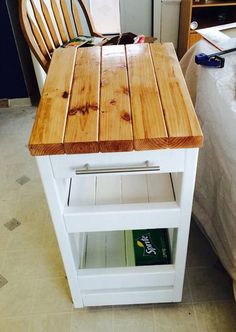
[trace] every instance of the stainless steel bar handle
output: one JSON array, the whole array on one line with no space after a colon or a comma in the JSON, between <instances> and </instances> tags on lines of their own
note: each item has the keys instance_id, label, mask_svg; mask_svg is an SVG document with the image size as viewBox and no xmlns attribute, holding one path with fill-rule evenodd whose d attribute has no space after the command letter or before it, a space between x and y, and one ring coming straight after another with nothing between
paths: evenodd
<instances>
[{"instance_id":1,"label":"stainless steel bar handle","mask_svg":"<svg viewBox=\"0 0 236 332\"><path fill-rule=\"evenodd\" d=\"M101 174L120 173L126 173L145 172L149 172L160 171L160 166L150 166L148 161L146 161L144 166L130 166L120 167L100 168L90 168L89 164L85 164L83 168L76 169L75 172L76 175L92 175Z\"/></svg>"}]
</instances>

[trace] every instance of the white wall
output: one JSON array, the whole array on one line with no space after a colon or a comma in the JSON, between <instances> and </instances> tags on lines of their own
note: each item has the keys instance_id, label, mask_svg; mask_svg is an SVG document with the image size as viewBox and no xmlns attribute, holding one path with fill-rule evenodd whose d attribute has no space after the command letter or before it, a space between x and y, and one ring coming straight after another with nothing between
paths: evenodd
<instances>
[{"instance_id":1,"label":"white wall","mask_svg":"<svg viewBox=\"0 0 236 332\"><path fill-rule=\"evenodd\" d=\"M152 35L152 0L120 0L121 23L121 28L122 32L132 32L136 34Z\"/></svg>"}]
</instances>

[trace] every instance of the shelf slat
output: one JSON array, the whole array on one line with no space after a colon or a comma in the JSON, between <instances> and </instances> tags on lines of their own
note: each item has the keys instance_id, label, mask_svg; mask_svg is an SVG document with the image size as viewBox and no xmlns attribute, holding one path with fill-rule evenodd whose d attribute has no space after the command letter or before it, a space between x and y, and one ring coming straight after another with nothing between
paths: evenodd
<instances>
[{"instance_id":1,"label":"shelf slat","mask_svg":"<svg viewBox=\"0 0 236 332\"><path fill-rule=\"evenodd\" d=\"M99 290L118 289L129 289L138 287L142 288L147 287L154 287L159 286L163 287L168 286L173 286L175 277L175 270L173 265L156 265L154 266L148 266L130 267L120 268L120 267L105 269L83 269L78 271L78 280L81 287L82 291L86 290L95 291Z\"/></svg>"},{"instance_id":2,"label":"shelf slat","mask_svg":"<svg viewBox=\"0 0 236 332\"><path fill-rule=\"evenodd\" d=\"M127 289L115 290L96 292L88 292L82 293L83 302L84 306L109 305L118 305L148 303L157 303L158 298L158 303L167 302L173 302L174 294L173 287L146 287L142 289L141 288Z\"/></svg>"}]
</instances>

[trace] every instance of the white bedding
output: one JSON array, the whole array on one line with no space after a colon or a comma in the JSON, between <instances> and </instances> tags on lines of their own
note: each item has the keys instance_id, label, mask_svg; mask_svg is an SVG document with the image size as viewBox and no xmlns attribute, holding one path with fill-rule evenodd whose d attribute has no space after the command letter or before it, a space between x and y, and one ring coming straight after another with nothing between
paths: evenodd
<instances>
[{"instance_id":1,"label":"white bedding","mask_svg":"<svg viewBox=\"0 0 236 332\"><path fill-rule=\"evenodd\" d=\"M206 233L222 263L233 279L234 293L236 299L236 52L231 54L225 55L225 67L221 69L209 68L196 65L194 61L195 54L203 52L207 54L213 53L217 51L214 47L205 41L200 41L191 48L181 60L181 66L204 134L204 147L200 150L193 208L193 213L200 225Z\"/></svg>"}]
</instances>

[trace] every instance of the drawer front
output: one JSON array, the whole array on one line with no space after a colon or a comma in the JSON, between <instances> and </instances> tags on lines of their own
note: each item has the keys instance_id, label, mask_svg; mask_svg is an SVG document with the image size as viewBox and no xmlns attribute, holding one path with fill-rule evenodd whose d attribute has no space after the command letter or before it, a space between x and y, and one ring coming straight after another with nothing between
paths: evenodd
<instances>
[{"instance_id":1,"label":"drawer front","mask_svg":"<svg viewBox=\"0 0 236 332\"><path fill-rule=\"evenodd\" d=\"M146 171L155 172L157 171L161 173L178 172L184 171L185 149L170 149L168 150L142 151L129 152L85 154L77 155L55 155L50 157L54 176L57 178L70 178L82 173L82 174L86 174L86 168L90 172L95 172L95 174L101 174L109 172L113 173L128 173L132 171L139 173L145 173Z\"/></svg>"}]
</instances>

